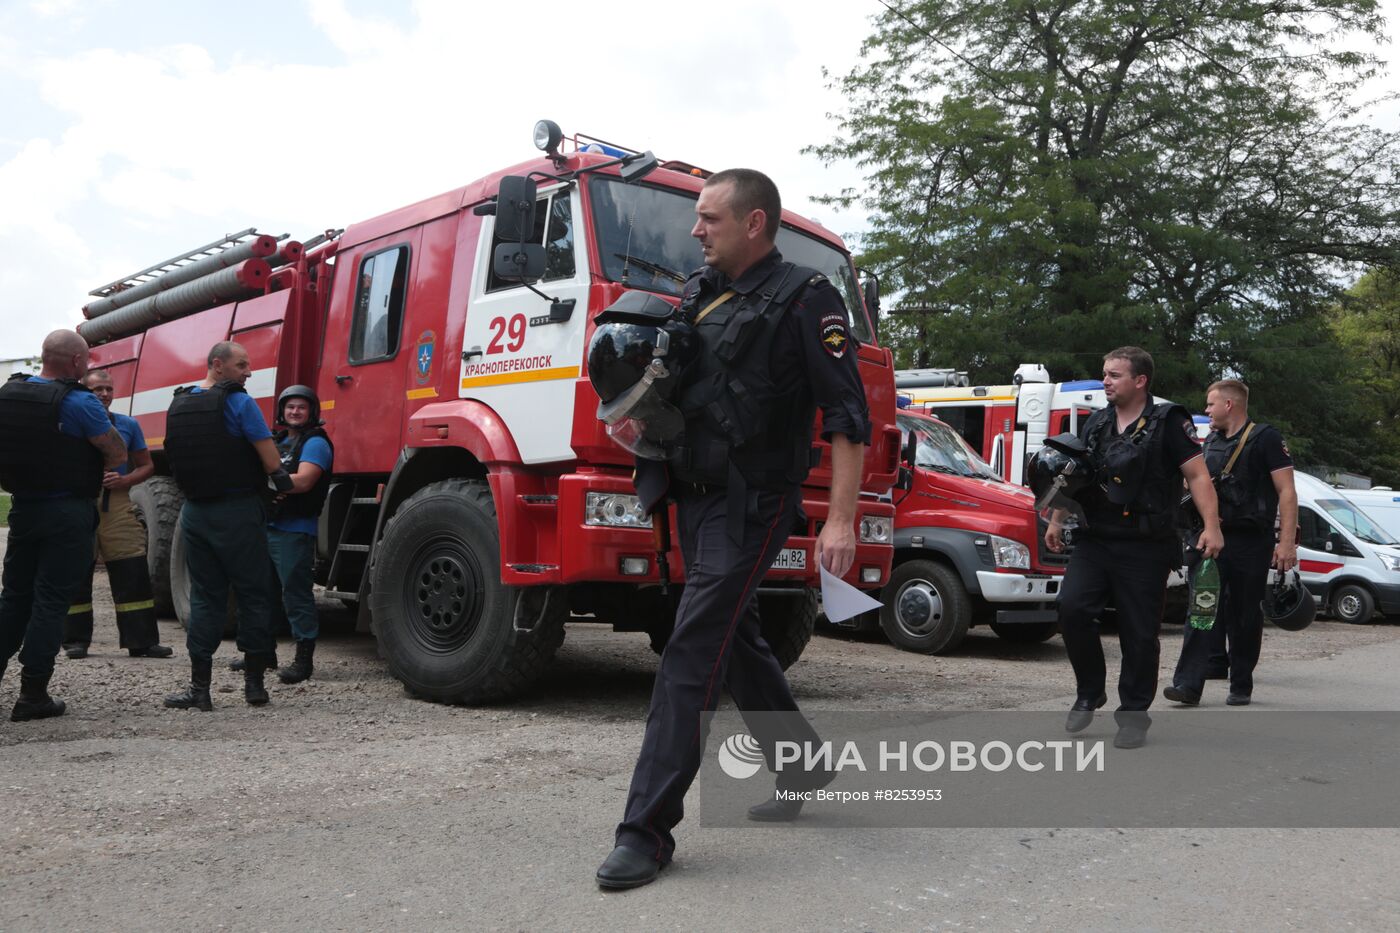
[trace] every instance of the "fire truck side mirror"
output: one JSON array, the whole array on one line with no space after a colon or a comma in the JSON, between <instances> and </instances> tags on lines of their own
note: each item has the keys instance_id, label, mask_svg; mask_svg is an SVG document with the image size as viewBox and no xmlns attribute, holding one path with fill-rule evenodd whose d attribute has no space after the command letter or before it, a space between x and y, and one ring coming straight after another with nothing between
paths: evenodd
<instances>
[{"instance_id":1,"label":"fire truck side mirror","mask_svg":"<svg viewBox=\"0 0 1400 933\"><path fill-rule=\"evenodd\" d=\"M539 280L544 273L546 264L546 252L542 244L534 243L504 243L496 246L493 255L493 272L498 279L511 282L534 282Z\"/></svg>"},{"instance_id":2,"label":"fire truck side mirror","mask_svg":"<svg viewBox=\"0 0 1400 933\"><path fill-rule=\"evenodd\" d=\"M638 155L628 157L619 168L619 175L625 183L637 181L652 172L659 165L659 161L650 150Z\"/></svg>"},{"instance_id":3,"label":"fire truck side mirror","mask_svg":"<svg viewBox=\"0 0 1400 933\"><path fill-rule=\"evenodd\" d=\"M524 243L530 236L534 229L537 194L537 185L532 179L521 176L506 176L501 179L496 210L496 237L503 241Z\"/></svg>"},{"instance_id":4,"label":"fire truck side mirror","mask_svg":"<svg viewBox=\"0 0 1400 933\"><path fill-rule=\"evenodd\" d=\"M873 272L858 269L857 272L864 277L861 284L865 305L868 311L870 322L876 336L878 337L880 326L880 288L878 278Z\"/></svg>"}]
</instances>

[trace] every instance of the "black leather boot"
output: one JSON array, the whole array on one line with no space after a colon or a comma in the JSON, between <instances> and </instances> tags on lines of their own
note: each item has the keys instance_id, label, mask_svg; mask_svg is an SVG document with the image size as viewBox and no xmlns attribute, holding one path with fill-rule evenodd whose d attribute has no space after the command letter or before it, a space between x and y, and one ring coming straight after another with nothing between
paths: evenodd
<instances>
[{"instance_id":1,"label":"black leather boot","mask_svg":"<svg viewBox=\"0 0 1400 933\"><path fill-rule=\"evenodd\" d=\"M303 641L297 641L295 659L290 665L279 672L279 680L284 684L294 684L308 679L314 671L313 661L316 642L312 639Z\"/></svg>"},{"instance_id":2,"label":"black leather boot","mask_svg":"<svg viewBox=\"0 0 1400 933\"><path fill-rule=\"evenodd\" d=\"M264 683L264 674L268 667L266 659L262 655L247 654L245 658L244 675L244 686L245 700L249 705L260 706L268 703L270 698Z\"/></svg>"},{"instance_id":3,"label":"black leather boot","mask_svg":"<svg viewBox=\"0 0 1400 933\"><path fill-rule=\"evenodd\" d=\"M246 668L246 661L244 657L239 656L232 659L229 663L229 670L237 672L243 672ZM265 670L276 670L280 667L274 651L265 664Z\"/></svg>"},{"instance_id":4,"label":"black leather boot","mask_svg":"<svg viewBox=\"0 0 1400 933\"><path fill-rule=\"evenodd\" d=\"M11 721L18 722L60 716L66 711L66 704L61 700L50 697L47 688L52 674L38 675L22 670L20 680L20 694L11 714Z\"/></svg>"},{"instance_id":5,"label":"black leather boot","mask_svg":"<svg viewBox=\"0 0 1400 933\"><path fill-rule=\"evenodd\" d=\"M212 675L212 661L208 660L203 661L191 659L191 674L189 686L185 691L165 696L164 707L176 709L198 709L205 712L213 710L210 691Z\"/></svg>"}]
</instances>

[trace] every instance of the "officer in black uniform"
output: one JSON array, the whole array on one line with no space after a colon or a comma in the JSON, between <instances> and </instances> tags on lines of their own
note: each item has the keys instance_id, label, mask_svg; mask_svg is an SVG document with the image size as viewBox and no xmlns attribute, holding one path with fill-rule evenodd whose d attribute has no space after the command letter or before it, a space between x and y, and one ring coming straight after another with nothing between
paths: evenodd
<instances>
[{"instance_id":1,"label":"officer in black uniform","mask_svg":"<svg viewBox=\"0 0 1400 933\"><path fill-rule=\"evenodd\" d=\"M1080 432L1098 479L1079 496L1085 526L1075 531L1074 548L1059 595L1059 624L1076 679L1077 697L1066 722L1067 731L1080 732L1092 722L1093 711L1107 703L1105 659L1096 624L1111 595L1115 606L1122 654L1115 747L1132 748L1142 746L1150 720L1146 712L1155 696L1160 655L1159 633L1168 575L1183 562L1176 524L1183 475L1206 526L1197 543L1206 556L1215 556L1223 544L1214 491L1202 459L1190 414L1178 404L1154 404L1150 390L1153 358L1139 347L1123 347L1110 352L1104 359L1103 382L1109 406L1087 418ZM1052 551L1063 550L1063 512L1054 513L1044 539Z\"/></svg>"},{"instance_id":2,"label":"officer in black uniform","mask_svg":"<svg viewBox=\"0 0 1400 933\"><path fill-rule=\"evenodd\" d=\"M855 554L854 520L864 455L871 427L842 297L823 275L783 261L775 246L781 208L777 187L761 173L739 168L712 175L699 197L693 235L700 241L706 263L685 285L681 309L701 338L700 356L688 369L677 401L684 418L684 438L667 462L639 458L635 485L647 513L666 508L663 496L676 501L679 539L686 563L686 584L656 678L643 743L614 848L595 876L606 890L648 884L673 857L673 828L683 818L683 799L699 768L709 716L724 685L741 710L790 712L776 724L750 724L770 759L776 740L815 741L815 733L799 712L779 663L760 634L755 590L791 532L806 523L800 508L800 484L812 466L812 426L817 408L823 414L823 434L832 444L833 475L829 518L817 541L817 560L838 577L848 571ZM773 800L750 811L755 820L795 819L801 805ZM784 789L798 789L798 777L779 777ZM823 774L806 776L816 788L831 778Z\"/></svg>"},{"instance_id":3,"label":"officer in black uniform","mask_svg":"<svg viewBox=\"0 0 1400 933\"><path fill-rule=\"evenodd\" d=\"M1282 435L1273 427L1249 419L1247 385L1229 378L1215 383L1208 389L1206 410L1213 430L1204 443L1205 462L1216 489L1225 544L1217 560L1222 582L1213 627L1204 631L1188 626L1172 685L1162 691L1166 699L1186 705L1198 705L1210 669L1228 663L1230 686L1226 701L1231 706L1249 705L1253 690L1253 673L1260 655L1263 626L1262 603L1271 566L1284 573L1297 565L1297 499L1291 458ZM1274 531L1275 517L1280 521L1276 545Z\"/></svg>"},{"instance_id":4,"label":"officer in black uniform","mask_svg":"<svg viewBox=\"0 0 1400 933\"><path fill-rule=\"evenodd\" d=\"M20 694L10 718L19 721L62 715L66 706L47 692L69 607L89 568L98 515L95 502L101 490L104 471L126 462L126 448L99 400L81 381L88 369L89 347L76 332L59 330L48 335L43 344L40 376L15 375L0 388L0 486L12 494L0 605L0 677L17 651L21 659Z\"/></svg>"},{"instance_id":5,"label":"officer in black uniform","mask_svg":"<svg viewBox=\"0 0 1400 933\"><path fill-rule=\"evenodd\" d=\"M191 661L191 681L186 691L165 697L165 707L211 711L210 685L213 659L225 629L229 588L236 594L239 620L237 643L245 658L245 700L251 705L264 705L269 699L263 682L265 670L277 666L270 618L269 553L266 532L265 494L270 481L279 493L293 489L262 414L243 388L252 371L247 351L236 342L222 341L209 350L207 377L201 385L178 388L167 415L165 450L173 476L187 500L181 512L179 533L183 535L190 586L187 646Z\"/></svg>"}]
</instances>

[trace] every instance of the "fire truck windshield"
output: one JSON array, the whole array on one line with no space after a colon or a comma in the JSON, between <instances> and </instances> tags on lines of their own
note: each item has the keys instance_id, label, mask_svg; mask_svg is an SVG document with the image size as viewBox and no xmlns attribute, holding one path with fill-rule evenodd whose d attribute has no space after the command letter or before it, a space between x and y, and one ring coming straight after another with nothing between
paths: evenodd
<instances>
[{"instance_id":1,"label":"fire truck windshield","mask_svg":"<svg viewBox=\"0 0 1400 933\"><path fill-rule=\"evenodd\" d=\"M911 430L915 437L915 467L961 476L1001 481L1001 477L975 453L957 433L943 423L929 419L900 415L896 420L906 440Z\"/></svg>"},{"instance_id":2,"label":"fire truck windshield","mask_svg":"<svg viewBox=\"0 0 1400 933\"><path fill-rule=\"evenodd\" d=\"M605 278L631 287L679 296L686 276L704 263L698 242L689 234L695 223L695 194L644 185L623 183L618 178L595 176L589 180L592 214ZM777 246L787 261L817 269L828 277L840 291L847 306L852 331L863 343L872 341L849 258L833 246L785 226L779 230Z\"/></svg>"}]
</instances>

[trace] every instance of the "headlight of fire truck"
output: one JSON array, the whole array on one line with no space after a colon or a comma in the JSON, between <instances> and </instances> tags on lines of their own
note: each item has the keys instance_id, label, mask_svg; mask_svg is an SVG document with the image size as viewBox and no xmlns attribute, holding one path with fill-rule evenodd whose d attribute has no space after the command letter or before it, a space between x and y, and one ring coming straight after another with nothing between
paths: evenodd
<instances>
[{"instance_id":1,"label":"headlight of fire truck","mask_svg":"<svg viewBox=\"0 0 1400 933\"><path fill-rule=\"evenodd\" d=\"M639 499L636 495L590 492L586 494L585 513L585 524L592 526L628 527L632 528L652 528L652 520L645 516Z\"/></svg>"},{"instance_id":2,"label":"headlight of fire truck","mask_svg":"<svg viewBox=\"0 0 1400 933\"><path fill-rule=\"evenodd\" d=\"M874 517L863 517L860 523L859 536L861 544L877 543L881 544L890 543L892 539L892 520L888 517L876 516Z\"/></svg>"},{"instance_id":3,"label":"headlight of fire truck","mask_svg":"<svg viewBox=\"0 0 1400 933\"><path fill-rule=\"evenodd\" d=\"M995 565L1000 568L1029 570L1031 565L1029 548L1019 541L995 535L988 535Z\"/></svg>"}]
</instances>

